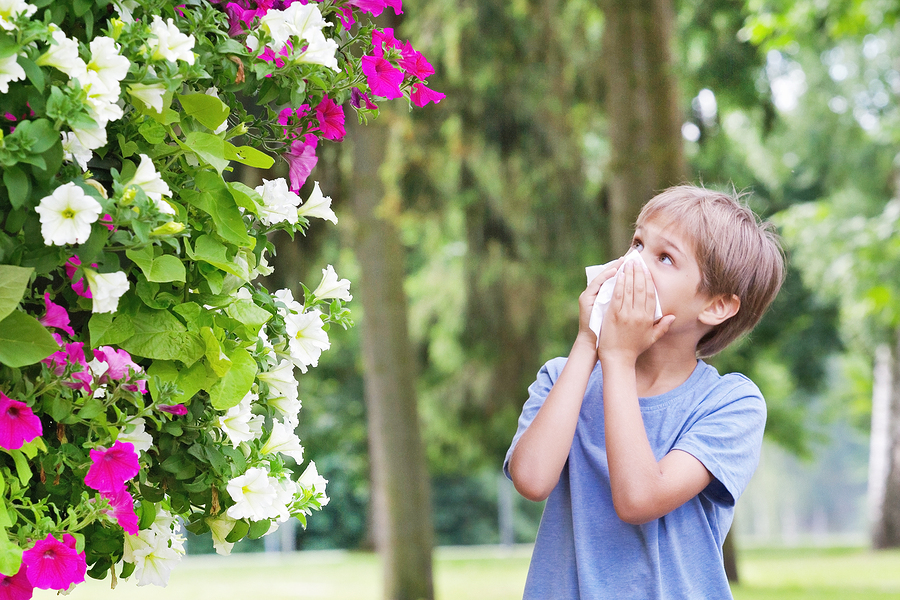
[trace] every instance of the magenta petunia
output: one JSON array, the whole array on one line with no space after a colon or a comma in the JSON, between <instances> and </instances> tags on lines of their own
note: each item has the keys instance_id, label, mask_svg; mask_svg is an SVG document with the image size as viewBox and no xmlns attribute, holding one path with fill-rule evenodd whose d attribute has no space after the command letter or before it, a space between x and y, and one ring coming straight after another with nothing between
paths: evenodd
<instances>
[{"instance_id":1,"label":"magenta petunia","mask_svg":"<svg viewBox=\"0 0 900 600\"><path fill-rule=\"evenodd\" d=\"M123 488L114 492L101 492L101 495L109 501L110 505L110 510L106 512L115 519L125 532L131 535L138 535L139 529L138 525L139 521L134 509L134 501L132 495L125 489Z\"/></svg>"},{"instance_id":2,"label":"magenta petunia","mask_svg":"<svg viewBox=\"0 0 900 600\"><path fill-rule=\"evenodd\" d=\"M76 280L73 279L81 263L80 259L76 256L71 256L66 262L65 267L65 271L68 277L73 280L72 287L76 294L82 297L89 298L93 298L87 284L86 278L80 277ZM92 267L97 267L97 264L93 264Z\"/></svg>"},{"instance_id":3,"label":"magenta petunia","mask_svg":"<svg viewBox=\"0 0 900 600\"><path fill-rule=\"evenodd\" d=\"M124 488L126 482L138 474L140 467L133 443L117 441L108 449L96 449L89 451L92 464L85 477L85 485L103 493L116 493Z\"/></svg>"},{"instance_id":4,"label":"magenta petunia","mask_svg":"<svg viewBox=\"0 0 900 600\"><path fill-rule=\"evenodd\" d=\"M421 108L430 102L438 103L445 98L445 94L432 90L421 83L417 83L412 86L410 98L413 105Z\"/></svg>"},{"instance_id":5,"label":"magenta petunia","mask_svg":"<svg viewBox=\"0 0 900 600\"><path fill-rule=\"evenodd\" d=\"M378 17L383 11L387 4L385 0L348 0L347 4L358 8L363 12L370 14L375 17Z\"/></svg>"},{"instance_id":6,"label":"magenta petunia","mask_svg":"<svg viewBox=\"0 0 900 600\"><path fill-rule=\"evenodd\" d=\"M40 420L26 403L11 399L0 391L0 447L10 450L20 449L26 443L42 435L42 425Z\"/></svg>"},{"instance_id":7,"label":"magenta petunia","mask_svg":"<svg viewBox=\"0 0 900 600\"><path fill-rule=\"evenodd\" d=\"M277 122L284 127L284 133L287 137L296 139L298 136L295 131L299 126L301 121L308 116L310 108L308 104L304 104L295 109L288 107L281 110L277 118Z\"/></svg>"},{"instance_id":8,"label":"magenta petunia","mask_svg":"<svg viewBox=\"0 0 900 600\"><path fill-rule=\"evenodd\" d=\"M374 104L367 93L362 92L355 86L351 91L351 97L350 101L352 106L358 109L366 108L364 109L374 110L379 107L375 104Z\"/></svg>"},{"instance_id":9,"label":"magenta petunia","mask_svg":"<svg viewBox=\"0 0 900 600\"><path fill-rule=\"evenodd\" d=\"M315 152L318 142L317 137L313 134L306 134L302 140L295 140L291 145L290 149L284 156L289 166L290 190L296 192L300 190L314 167L316 166L318 159Z\"/></svg>"},{"instance_id":10,"label":"magenta petunia","mask_svg":"<svg viewBox=\"0 0 900 600\"><path fill-rule=\"evenodd\" d=\"M185 405L181 404L174 405L160 405L157 407L160 411L177 416L182 416L187 415L188 411Z\"/></svg>"},{"instance_id":11,"label":"magenta petunia","mask_svg":"<svg viewBox=\"0 0 900 600\"><path fill-rule=\"evenodd\" d=\"M70 324L70 318L67 312L63 306L53 303L49 297L49 292L46 292L44 297L45 305L45 316L39 321L43 326L61 329L71 336L74 336L74 331Z\"/></svg>"},{"instance_id":12,"label":"magenta petunia","mask_svg":"<svg viewBox=\"0 0 900 600\"><path fill-rule=\"evenodd\" d=\"M402 72L393 66L390 62L383 58L371 56L362 56L361 61L361 66L367 80L368 85L374 96L382 97L388 99L394 99L402 97L402 93L399 87L403 80L404 76Z\"/></svg>"},{"instance_id":13,"label":"magenta petunia","mask_svg":"<svg viewBox=\"0 0 900 600\"><path fill-rule=\"evenodd\" d=\"M142 372L141 367L134 363L129 353L121 348L117 350L108 346L101 346L94 350L94 355L95 359L107 365L108 369L101 378L101 382L106 382L112 380L128 380L130 369L137 373Z\"/></svg>"},{"instance_id":14,"label":"magenta petunia","mask_svg":"<svg viewBox=\"0 0 900 600\"><path fill-rule=\"evenodd\" d=\"M345 135L345 116L342 108L326 95L316 108L316 114L319 121L319 129L322 133L323 138L336 141L341 141Z\"/></svg>"},{"instance_id":15,"label":"magenta petunia","mask_svg":"<svg viewBox=\"0 0 900 600\"><path fill-rule=\"evenodd\" d=\"M356 22L353 12L352 7L348 6L338 7L337 15L342 25L345 30L349 31Z\"/></svg>"},{"instance_id":16,"label":"magenta petunia","mask_svg":"<svg viewBox=\"0 0 900 600\"><path fill-rule=\"evenodd\" d=\"M74 537L69 534L64 534L62 543L49 533L45 539L37 542L34 546L23 553L23 565L26 569L26 575L29 581L34 588L45 589L66 590L73 584L84 582L87 567L84 552L78 553L76 550Z\"/></svg>"},{"instance_id":17,"label":"magenta petunia","mask_svg":"<svg viewBox=\"0 0 900 600\"><path fill-rule=\"evenodd\" d=\"M4 575L0 575L0 600L28 600L33 597L33 586L27 576L27 567L23 564L15 575L10 576Z\"/></svg>"},{"instance_id":18,"label":"magenta petunia","mask_svg":"<svg viewBox=\"0 0 900 600\"><path fill-rule=\"evenodd\" d=\"M421 80L427 79L430 75L434 74L434 69L422 53L414 50L410 47L411 52L407 53L405 51L402 58L398 61L399 65L405 72L408 75L414 76Z\"/></svg>"},{"instance_id":19,"label":"magenta petunia","mask_svg":"<svg viewBox=\"0 0 900 600\"><path fill-rule=\"evenodd\" d=\"M384 50L395 49L400 49L401 45L394 35L394 28L385 28L381 30L373 28L371 42L372 40L374 56L378 58L383 58Z\"/></svg>"}]
</instances>

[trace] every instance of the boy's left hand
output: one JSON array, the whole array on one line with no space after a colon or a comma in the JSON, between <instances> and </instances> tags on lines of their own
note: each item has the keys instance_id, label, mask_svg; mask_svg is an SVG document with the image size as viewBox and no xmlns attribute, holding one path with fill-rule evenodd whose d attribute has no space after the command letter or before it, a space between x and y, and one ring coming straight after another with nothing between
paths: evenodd
<instances>
[{"instance_id":1,"label":"boy's left hand","mask_svg":"<svg viewBox=\"0 0 900 600\"><path fill-rule=\"evenodd\" d=\"M656 293L650 273L631 260L624 267L623 276L617 280L610 305L604 319L600 334L598 353L601 359L605 356L618 356L632 363L646 350L665 334L675 319L675 315L666 315L654 324L654 316L656 305Z\"/></svg>"}]
</instances>

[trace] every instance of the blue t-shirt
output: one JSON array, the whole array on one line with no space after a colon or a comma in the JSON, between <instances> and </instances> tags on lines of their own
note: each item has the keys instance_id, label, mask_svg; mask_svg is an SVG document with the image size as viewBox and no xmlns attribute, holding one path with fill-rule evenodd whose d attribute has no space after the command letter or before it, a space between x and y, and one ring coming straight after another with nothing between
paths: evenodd
<instances>
[{"instance_id":1,"label":"blue t-shirt","mask_svg":"<svg viewBox=\"0 0 900 600\"><path fill-rule=\"evenodd\" d=\"M590 378L568 458L558 483L548 498L536 540L524 594L524 599L592 600L596 599L635 600L715 600L732 598L723 565L721 546L732 522L734 506L758 464L766 415L765 403L756 385L739 373L720 376L714 367L700 361L686 382L662 395L638 399L648 439L658 461L675 448L689 453L702 462L715 478L701 493L667 515L642 525L631 525L618 518L613 507L605 443L601 369L598 362ZM517 431L503 465L508 477L508 463L514 447L539 410L567 361L559 357L546 363L529 389L530 396L522 410Z\"/></svg>"}]
</instances>

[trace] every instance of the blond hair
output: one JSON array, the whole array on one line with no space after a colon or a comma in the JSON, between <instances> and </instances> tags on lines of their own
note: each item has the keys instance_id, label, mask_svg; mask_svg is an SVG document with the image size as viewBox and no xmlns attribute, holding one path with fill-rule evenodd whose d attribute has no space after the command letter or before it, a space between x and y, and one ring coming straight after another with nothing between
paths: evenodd
<instances>
[{"instance_id":1,"label":"blond hair","mask_svg":"<svg viewBox=\"0 0 900 600\"><path fill-rule=\"evenodd\" d=\"M716 326L699 341L696 351L698 357L709 357L719 352L740 336L754 327L777 294L784 279L784 256L772 223L761 222L740 197L689 185L682 185L667 189L650 200L642 209L636 223L638 227L652 219L661 219L666 223L676 226L692 243L701 274L698 291L712 297L735 294L740 300L740 308L735 315Z\"/></svg>"}]
</instances>

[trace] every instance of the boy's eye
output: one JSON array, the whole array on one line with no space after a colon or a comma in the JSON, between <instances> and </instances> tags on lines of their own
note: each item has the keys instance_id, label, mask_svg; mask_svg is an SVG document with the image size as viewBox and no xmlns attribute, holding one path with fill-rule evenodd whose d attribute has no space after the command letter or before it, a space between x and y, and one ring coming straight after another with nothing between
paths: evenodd
<instances>
[{"instance_id":1,"label":"boy's eye","mask_svg":"<svg viewBox=\"0 0 900 600\"><path fill-rule=\"evenodd\" d=\"M635 238L632 243L632 248L636 249L636 250L640 251L643 249L643 245L641 241L640 240Z\"/></svg>"},{"instance_id":2,"label":"boy's eye","mask_svg":"<svg viewBox=\"0 0 900 600\"><path fill-rule=\"evenodd\" d=\"M674 263L673 262L671 258L668 254L661 254L659 258L659 259L661 263L670 265Z\"/></svg>"}]
</instances>

